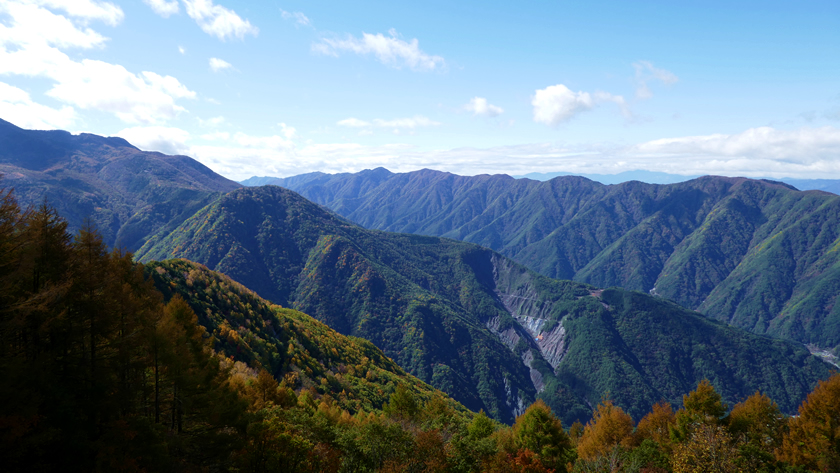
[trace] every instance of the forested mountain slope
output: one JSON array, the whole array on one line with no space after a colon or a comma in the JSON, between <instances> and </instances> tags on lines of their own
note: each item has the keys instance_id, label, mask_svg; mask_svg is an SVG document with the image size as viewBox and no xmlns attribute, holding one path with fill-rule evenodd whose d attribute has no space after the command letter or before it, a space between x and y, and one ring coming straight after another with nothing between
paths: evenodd
<instances>
[{"instance_id":1,"label":"forested mountain slope","mask_svg":"<svg viewBox=\"0 0 840 473\"><path fill-rule=\"evenodd\" d=\"M274 302L308 313L342 333L368 338L410 373L448 393L472 410L483 409L498 419L509 422L537 396L544 398L566 422L588 418L592 407L607 393L620 405L637 417L662 398L679 405L682 395L704 378L711 380L731 404L758 390L768 393L786 411L792 411L817 380L828 376L828 367L800 345L758 336L708 320L662 299L617 289L602 291L586 284L553 280L534 273L493 251L471 244L441 238L367 230L346 221L290 191L276 186L235 190L197 213L160 241L143 247L136 256L145 261L178 257L195 261L225 274Z\"/></svg>"},{"instance_id":2,"label":"forested mountain slope","mask_svg":"<svg viewBox=\"0 0 840 473\"><path fill-rule=\"evenodd\" d=\"M193 159L185 156L168 156L160 153L141 151L121 138L108 138L90 134L73 135L65 131L47 131L25 130L0 119L0 172L3 176L3 187L14 187L19 202L24 206L41 204L45 199L69 222L71 231L80 228L85 218L91 218L101 233L107 246L137 250L149 238L158 232L171 230L199 209L216 199L220 194L241 187L238 183L224 178Z\"/></svg>"},{"instance_id":3,"label":"forested mountain slope","mask_svg":"<svg viewBox=\"0 0 840 473\"><path fill-rule=\"evenodd\" d=\"M498 175L462 176L428 170L396 174L381 168L353 174L308 174L270 181L291 189L367 228L449 237L487 246L545 275L584 282L603 287L615 286L657 294L711 317L758 333L775 335L832 349L840 345L840 252L834 251L840 244L840 196L817 191L802 192L779 182L708 176L676 184L656 185L632 182L606 186L580 177L566 176L543 182Z\"/></svg>"}]
</instances>

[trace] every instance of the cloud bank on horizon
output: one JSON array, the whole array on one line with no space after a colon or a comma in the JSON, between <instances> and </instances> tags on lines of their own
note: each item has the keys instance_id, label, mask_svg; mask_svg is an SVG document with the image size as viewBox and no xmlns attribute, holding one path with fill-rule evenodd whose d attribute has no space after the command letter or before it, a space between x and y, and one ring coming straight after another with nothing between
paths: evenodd
<instances>
[{"instance_id":1,"label":"cloud bank on horizon","mask_svg":"<svg viewBox=\"0 0 840 473\"><path fill-rule=\"evenodd\" d=\"M0 117L24 128L59 129L122 136L140 148L193 156L219 173L238 180L255 175L287 176L311 171L346 172L381 166L397 171L431 168L463 174L553 172L612 174L636 169L687 175L706 174L784 177L840 177L840 67L835 56L840 39L840 4L818 0L797 6L756 9L757 1L715 2L702 6L659 4L656 16L612 0L564 9L548 6L502 6L490 9L480 2L436 6L405 5L395 9L389 2L325 6L289 1L279 7L256 1L204 0L146 0L139 2L92 0L6 0L0 3ZM597 12L597 24L583 23Z\"/></svg>"}]
</instances>

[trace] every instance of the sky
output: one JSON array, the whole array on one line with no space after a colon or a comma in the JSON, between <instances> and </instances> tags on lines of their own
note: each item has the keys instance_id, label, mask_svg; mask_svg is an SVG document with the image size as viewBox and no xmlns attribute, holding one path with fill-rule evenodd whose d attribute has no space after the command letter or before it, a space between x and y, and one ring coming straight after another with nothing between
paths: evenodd
<instances>
[{"instance_id":1,"label":"sky","mask_svg":"<svg viewBox=\"0 0 840 473\"><path fill-rule=\"evenodd\" d=\"M563 1L521 2L473 1L379 2L183 0L0 0L0 118L27 129L56 129L123 137L140 149L192 156L217 172L237 181L253 176L283 177L310 172L353 172L381 166L399 172L430 168L459 174L557 172L608 174L639 170L679 174L840 179L840 3L836 1Z\"/></svg>"}]
</instances>

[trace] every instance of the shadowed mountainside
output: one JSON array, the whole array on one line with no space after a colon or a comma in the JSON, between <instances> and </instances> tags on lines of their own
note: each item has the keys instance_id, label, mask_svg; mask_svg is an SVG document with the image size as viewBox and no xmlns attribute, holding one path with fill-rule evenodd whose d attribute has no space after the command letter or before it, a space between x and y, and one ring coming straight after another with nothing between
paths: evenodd
<instances>
[{"instance_id":1,"label":"shadowed mountainside","mask_svg":"<svg viewBox=\"0 0 840 473\"><path fill-rule=\"evenodd\" d=\"M193 159L185 156L168 156L160 153L141 151L121 138L85 134L73 135L65 131L40 131L23 129L0 119L0 172L3 176L3 187L13 187L21 206L38 205L45 200L69 221L71 231L80 228L86 218L91 218L109 246L136 250L157 233L169 231L204 206L213 201L221 194L241 187L238 183L224 178Z\"/></svg>"}]
</instances>

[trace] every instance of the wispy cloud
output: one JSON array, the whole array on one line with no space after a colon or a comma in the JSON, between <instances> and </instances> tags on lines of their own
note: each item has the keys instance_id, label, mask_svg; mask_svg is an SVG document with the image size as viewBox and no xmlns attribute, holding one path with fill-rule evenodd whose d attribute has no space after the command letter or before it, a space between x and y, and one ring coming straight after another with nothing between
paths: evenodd
<instances>
[{"instance_id":1,"label":"wispy cloud","mask_svg":"<svg viewBox=\"0 0 840 473\"><path fill-rule=\"evenodd\" d=\"M445 61L441 56L427 54L419 48L419 41L415 38L408 42L401 40L395 29L390 29L388 37L380 33L376 34L363 33L361 38L357 38L350 34L344 39L323 38L319 43L312 44L312 50L317 53L338 57L340 52L350 52L361 55L374 55L381 63L395 68L408 67L413 70L422 71L439 70L445 66Z\"/></svg>"},{"instance_id":2,"label":"wispy cloud","mask_svg":"<svg viewBox=\"0 0 840 473\"><path fill-rule=\"evenodd\" d=\"M713 157L717 159L732 158L780 160L801 165L806 165L822 160L835 160L840 154L840 129L828 126L819 128L803 128L796 130L781 130L770 127L752 128L738 134L718 134L659 139L646 142L635 146L630 149L632 153L692 157Z\"/></svg>"},{"instance_id":3,"label":"wispy cloud","mask_svg":"<svg viewBox=\"0 0 840 473\"><path fill-rule=\"evenodd\" d=\"M259 29L251 24L247 19L243 19L233 11L220 5L214 4L212 0L183 0L187 14L195 21L204 32L223 41L233 38L243 40L247 34L255 36L259 33Z\"/></svg>"},{"instance_id":4,"label":"wispy cloud","mask_svg":"<svg viewBox=\"0 0 840 473\"><path fill-rule=\"evenodd\" d=\"M220 71L233 68L233 66L228 62L218 58L213 57L209 59L209 65L210 69L214 72L220 72Z\"/></svg>"},{"instance_id":5,"label":"wispy cloud","mask_svg":"<svg viewBox=\"0 0 840 473\"><path fill-rule=\"evenodd\" d=\"M93 20L101 21L111 26L117 26L124 18L124 13L120 7L110 2L93 0L31 0L23 3L45 7L58 10L62 10L72 17L88 21ZM3 3L13 3L13 0L9 0Z\"/></svg>"},{"instance_id":6,"label":"wispy cloud","mask_svg":"<svg viewBox=\"0 0 840 473\"><path fill-rule=\"evenodd\" d=\"M126 128L118 132L116 135L125 139L135 146L143 150L156 151L172 155L183 154L187 154L190 148L186 143L190 137L190 133L180 128L159 126L149 126L145 127L136 127Z\"/></svg>"},{"instance_id":7,"label":"wispy cloud","mask_svg":"<svg viewBox=\"0 0 840 473\"><path fill-rule=\"evenodd\" d=\"M635 71L636 93L637 98L644 99L650 99L653 95L648 84L654 80L660 81L666 85L671 85L679 81L677 76L671 72L664 69L656 68L650 61L638 61L633 64Z\"/></svg>"},{"instance_id":8,"label":"wispy cloud","mask_svg":"<svg viewBox=\"0 0 840 473\"><path fill-rule=\"evenodd\" d=\"M301 12L289 12L281 9L281 15L283 19L290 20L294 20L296 25L305 26L311 26L311 21L306 15Z\"/></svg>"},{"instance_id":9,"label":"wispy cloud","mask_svg":"<svg viewBox=\"0 0 840 473\"><path fill-rule=\"evenodd\" d=\"M415 128L437 126L441 124L421 115L415 115L414 117L404 118L399 118L387 120L379 118L367 121L352 117L338 121L337 125L345 127L367 129L375 127L378 128L390 128L394 133L398 133L403 129L415 130Z\"/></svg>"},{"instance_id":10,"label":"wispy cloud","mask_svg":"<svg viewBox=\"0 0 840 473\"><path fill-rule=\"evenodd\" d=\"M179 13L179 5L177 0L143 0L143 2L149 6L156 14L164 18L167 18L172 15Z\"/></svg>"},{"instance_id":11,"label":"wispy cloud","mask_svg":"<svg viewBox=\"0 0 840 473\"><path fill-rule=\"evenodd\" d=\"M474 116L495 117L502 114L505 111L500 107L488 103L487 98L475 97L462 107L467 111L473 113Z\"/></svg>"}]
</instances>

